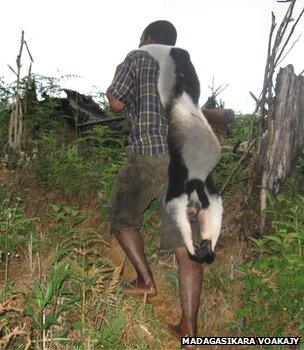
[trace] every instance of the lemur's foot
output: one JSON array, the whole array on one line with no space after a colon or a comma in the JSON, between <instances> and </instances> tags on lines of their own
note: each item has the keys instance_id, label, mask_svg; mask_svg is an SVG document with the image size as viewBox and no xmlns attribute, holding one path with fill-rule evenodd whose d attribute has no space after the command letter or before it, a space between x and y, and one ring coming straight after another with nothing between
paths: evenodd
<instances>
[{"instance_id":1,"label":"lemur's foot","mask_svg":"<svg viewBox=\"0 0 304 350\"><path fill-rule=\"evenodd\" d=\"M204 239L206 240L202 240L199 244L197 244L194 246L195 250L195 255L192 255L191 258L195 261L201 263L208 263L208 264L213 262L215 258L215 254L212 249L212 245L210 240Z\"/></svg>"}]
</instances>

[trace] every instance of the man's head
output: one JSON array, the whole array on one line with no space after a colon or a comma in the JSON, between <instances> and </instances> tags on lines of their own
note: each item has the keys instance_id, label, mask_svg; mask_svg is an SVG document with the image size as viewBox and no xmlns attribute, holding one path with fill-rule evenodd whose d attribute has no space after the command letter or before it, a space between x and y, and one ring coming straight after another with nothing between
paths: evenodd
<instances>
[{"instance_id":1,"label":"man's head","mask_svg":"<svg viewBox=\"0 0 304 350\"><path fill-rule=\"evenodd\" d=\"M176 42L177 34L176 30L172 23L169 22L164 20L159 20L154 22L153 22L146 27L142 34L140 41L139 48L143 45L152 44L159 44L170 45L174 46Z\"/></svg>"}]
</instances>

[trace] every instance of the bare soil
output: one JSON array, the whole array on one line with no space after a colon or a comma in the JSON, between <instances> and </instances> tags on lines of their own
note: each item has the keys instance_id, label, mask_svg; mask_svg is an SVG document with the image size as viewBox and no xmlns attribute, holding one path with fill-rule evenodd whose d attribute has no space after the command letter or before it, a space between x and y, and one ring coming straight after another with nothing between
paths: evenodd
<instances>
[{"instance_id":1,"label":"bare soil","mask_svg":"<svg viewBox=\"0 0 304 350\"><path fill-rule=\"evenodd\" d=\"M234 265L248 258L248 244L245 238L246 235L238 217L244 199L240 196L232 198L225 198L224 203L224 216L222 233L216 249L216 261L228 277L227 284L228 291L223 289L223 283L215 281L214 287L209 285L205 277L201 301L202 305L200 315L198 336L231 336L226 324L236 320L235 311L241 302L242 285L237 279L237 272ZM26 212L29 217L40 217L39 229L42 236L51 224L51 221L47 215L51 204L69 201L74 206L72 199L56 195L49 189L42 188L37 185L34 178L26 174L18 174L17 172L8 170L3 167L0 170L0 186L7 188L9 193L18 192L19 187L26 192ZM162 320L165 328L167 322L177 324L181 315L178 293L170 285L167 276L170 269L176 269L177 265L173 254L159 254L158 258L153 260L151 267L157 284L158 294L155 298L151 298L147 302L152 304L154 314ZM105 256L112 260L117 266L122 261L123 253L113 237L107 232L108 222L101 222L99 205L95 199L90 198L85 206L79 209L88 217L81 225L103 233L103 239L110 244L104 251ZM28 264L21 258L16 256L12 261L10 268L10 276L16 284L20 292L28 290L33 284L33 274L28 268ZM162 349L178 349L179 345L177 340L168 333L168 337ZM134 272L131 265L127 261L123 273L124 278L129 279L134 278ZM47 270L49 258L47 255L41 263L42 268ZM212 265L204 265L204 277L212 270ZM226 347L215 346L211 349L237 349L237 347ZM152 235L148 232L143 231L144 240ZM4 271L0 271L0 281L4 280ZM159 235L154 235L155 240L159 242ZM205 345L202 349L208 349ZM34 265L35 270L39 267Z\"/></svg>"}]
</instances>

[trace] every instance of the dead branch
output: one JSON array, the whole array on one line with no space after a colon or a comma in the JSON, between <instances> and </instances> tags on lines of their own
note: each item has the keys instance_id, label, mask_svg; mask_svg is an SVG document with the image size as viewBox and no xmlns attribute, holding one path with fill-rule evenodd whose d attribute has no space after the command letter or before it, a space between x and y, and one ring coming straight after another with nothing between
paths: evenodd
<instances>
[{"instance_id":1,"label":"dead branch","mask_svg":"<svg viewBox=\"0 0 304 350\"><path fill-rule=\"evenodd\" d=\"M289 49L286 53L277 64L278 67L284 60L292 50L298 41L299 41L302 36L302 35L301 33L295 41L294 41Z\"/></svg>"},{"instance_id":2,"label":"dead branch","mask_svg":"<svg viewBox=\"0 0 304 350\"><path fill-rule=\"evenodd\" d=\"M25 46L27 50L29 56L32 63L34 63L34 61L30 51L28 45L26 41L24 41Z\"/></svg>"},{"instance_id":3,"label":"dead branch","mask_svg":"<svg viewBox=\"0 0 304 350\"><path fill-rule=\"evenodd\" d=\"M304 6L303 8L294 24L292 27L290 32L280 52L275 62L275 66L277 66L278 62L279 62L282 55L286 47L289 42L289 41L293 34L295 28L302 16L304 12ZM297 38L296 42L298 40ZM294 3L295 5L295 2Z\"/></svg>"},{"instance_id":4,"label":"dead branch","mask_svg":"<svg viewBox=\"0 0 304 350\"><path fill-rule=\"evenodd\" d=\"M253 98L257 105L259 103L259 99L250 91L249 92L250 96Z\"/></svg>"},{"instance_id":5,"label":"dead branch","mask_svg":"<svg viewBox=\"0 0 304 350\"><path fill-rule=\"evenodd\" d=\"M17 72L9 65L8 64L9 69L17 76L18 76Z\"/></svg>"},{"instance_id":6,"label":"dead branch","mask_svg":"<svg viewBox=\"0 0 304 350\"><path fill-rule=\"evenodd\" d=\"M10 147L16 151L20 149L23 145L24 147L27 140L26 139L26 131L27 131L25 119L26 109L25 101L22 100L24 92L21 86L21 70L22 66L21 61L23 51L23 47L25 46L29 55L31 62L29 69L27 78L27 82L25 90L28 88L28 83L30 79L31 71L31 67L33 59L27 44L24 38L24 31L22 31L21 36L21 41L20 45L19 52L16 59L16 70L9 65L9 69L16 75L16 88L15 93L13 97L13 105L9 125L8 142Z\"/></svg>"}]
</instances>

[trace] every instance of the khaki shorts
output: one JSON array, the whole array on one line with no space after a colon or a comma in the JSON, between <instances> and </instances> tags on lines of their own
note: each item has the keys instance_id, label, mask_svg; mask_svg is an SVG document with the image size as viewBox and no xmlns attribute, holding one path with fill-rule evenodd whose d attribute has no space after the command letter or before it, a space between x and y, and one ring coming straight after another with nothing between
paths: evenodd
<instances>
[{"instance_id":1,"label":"khaki shorts","mask_svg":"<svg viewBox=\"0 0 304 350\"><path fill-rule=\"evenodd\" d=\"M134 228L138 230L141 226L144 213L153 199L165 193L167 183L169 159L169 155L146 156L129 152L128 158L118 172L117 176L112 189L111 197L109 202L110 220L111 221L110 232L113 233L120 229ZM161 249L173 251L175 248L185 246L181 236L178 230L168 215L165 206L165 196L162 195L160 208L161 220Z\"/></svg>"}]
</instances>

